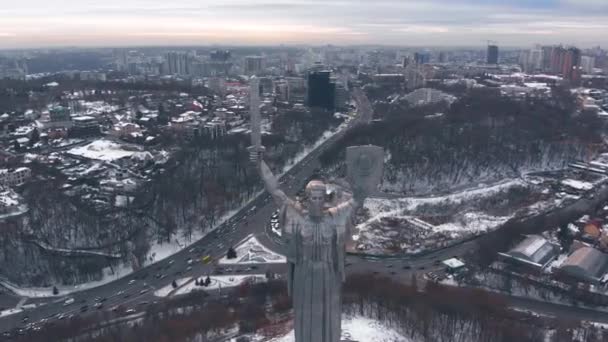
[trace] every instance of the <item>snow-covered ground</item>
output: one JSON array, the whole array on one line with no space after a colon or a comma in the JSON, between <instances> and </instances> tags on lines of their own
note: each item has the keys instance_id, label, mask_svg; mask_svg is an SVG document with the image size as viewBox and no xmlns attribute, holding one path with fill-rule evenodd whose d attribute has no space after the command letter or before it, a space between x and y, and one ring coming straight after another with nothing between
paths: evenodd
<instances>
[{"instance_id":1,"label":"snow-covered ground","mask_svg":"<svg viewBox=\"0 0 608 342\"><path fill-rule=\"evenodd\" d=\"M493 199L513 189L527 189L531 186L519 179L510 179L491 185L480 184L479 187L441 196L431 197L415 197L391 199L379 198L370 198L366 200L364 206L367 211L367 218L357 225L355 234L356 240L355 251L380 254L401 252L414 253L430 249L442 247L454 241L495 229L509 220L515 215L515 210L499 215L487 213L483 205L486 200Z\"/></svg>"},{"instance_id":2,"label":"snow-covered ground","mask_svg":"<svg viewBox=\"0 0 608 342\"><path fill-rule=\"evenodd\" d=\"M132 156L136 151L128 151L124 149L118 144L105 139L100 139L95 141L94 141L87 145L70 149L68 152L73 155L81 156L86 158L107 161L111 161Z\"/></svg>"},{"instance_id":3,"label":"snow-covered ground","mask_svg":"<svg viewBox=\"0 0 608 342\"><path fill-rule=\"evenodd\" d=\"M233 259L228 259L226 256L219 260L219 264L254 264L277 263L286 263L286 258L282 255L278 254L268 249L259 242L255 236L250 235L246 238L235 247L237 258Z\"/></svg>"},{"instance_id":4,"label":"snow-covered ground","mask_svg":"<svg viewBox=\"0 0 608 342\"><path fill-rule=\"evenodd\" d=\"M561 181L561 184L565 185L572 188L576 190L580 190L585 191L593 189L593 184L588 182L578 180L570 179L566 179Z\"/></svg>"},{"instance_id":5,"label":"snow-covered ground","mask_svg":"<svg viewBox=\"0 0 608 342\"><path fill-rule=\"evenodd\" d=\"M402 335L395 330L385 325L378 321L359 316L349 317L343 317L342 326L342 339L363 342L416 342ZM285 336L278 338L269 339L262 336L258 336L254 337L253 341L260 342L295 342L293 331Z\"/></svg>"},{"instance_id":6,"label":"snow-covered ground","mask_svg":"<svg viewBox=\"0 0 608 342\"><path fill-rule=\"evenodd\" d=\"M24 311L20 308L11 308L6 310L0 311L0 317L2 317L10 315Z\"/></svg>"},{"instance_id":7,"label":"snow-covered ground","mask_svg":"<svg viewBox=\"0 0 608 342\"><path fill-rule=\"evenodd\" d=\"M365 208L369 209L371 214L371 220L398 215L405 210L412 211L423 205L429 205L445 203L457 204L478 198L489 197L498 193L517 186L526 187L526 183L520 179L511 179L489 186L482 184L477 188L467 190L443 196L433 197L417 197L393 199L370 198L365 201Z\"/></svg>"},{"instance_id":8,"label":"snow-covered ground","mask_svg":"<svg viewBox=\"0 0 608 342\"><path fill-rule=\"evenodd\" d=\"M173 290L177 290L170 284L168 285L155 291L154 295L158 297L167 297ZM182 278L175 280L177 287L182 286L192 279L191 277L185 277L187 278Z\"/></svg>"},{"instance_id":9,"label":"snow-covered ground","mask_svg":"<svg viewBox=\"0 0 608 342\"><path fill-rule=\"evenodd\" d=\"M180 295L189 293L193 291L202 290L212 290L228 288L234 287L242 284L248 282L252 282L256 283L266 281L265 275L261 274L254 275L234 275L212 276L210 277L211 283L207 286L197 286L193 280L177 290L174 295ZM198 281L204 281L206 277L201 277Z\"/></svg>"}]
</instances>

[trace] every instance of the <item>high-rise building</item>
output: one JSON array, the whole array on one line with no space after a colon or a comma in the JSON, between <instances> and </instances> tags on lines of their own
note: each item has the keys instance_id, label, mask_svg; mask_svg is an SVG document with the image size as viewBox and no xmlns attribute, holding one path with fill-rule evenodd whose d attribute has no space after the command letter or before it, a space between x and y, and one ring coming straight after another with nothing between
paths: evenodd
<instances>
[{"instance_id":1,"label":"high-rise building","mask_svg":"<svg viewBox=\"0 0 608 342\"><path fill-rule=\"evenodd\" d=\"M595 57L589 56L582 56L581 59L581 67L583 72L589 74L593 73L593 69L595 68Z\"/></svg>"},{"instance_id":2,"label":"high-rise building","mask_svg":"<svg viewBox=\"0 0 608 342\"><path fill-rule=\"evenodd\" d=\"M244 62L244 71L246 75L258 75L262 73L264 65L264 58L261 56L246 56Z\"/></svg>"},{"instance_id":3,"label":"high-rise building","mask_svg":"<svg viewBox=\"0 0 608 342\"><path fill-rule=\"evenodd\" d=\"M550 70L552 73L559 74L563 72L564 58L565 58L566 50L564 47L560 46L555 46L551 51L551 66Z\"/></svg>"},{"instance_id":4,"label":"high-rise building","mask_svg":"<svg viewBox=\"0 0 608 342\"><path fill-rule=\"evenodd\" d=\"M294 103L298 102L302 103L305 102L307 94L306 87L306 79L299 77L286 77L287 87L287 101Z\"/></svg>"},{"instance_id":5,"label":"high-rise building","mask_svg":"<svg viewBox=\"0 0 608 342\"><path fill-rule=\"evenodd\" d=\"M548 47L543 47L543 53L551 53L550 62L550 68L545 68L547 67L546 63L548 59L546 55L542 57L543 63L543 69L562 76L573 84L578 84L580 81L582 72L581 59L582 55L580 49L574 47L566 48L562 46L555 46L550 48Z\"/></svg>"},{"instance_id":6,"label":"high-rise building","mask_svg":"<svg viewBox=\"0 0 608 342\"><path fill-rule=\"evenodd\" d=\"M533 71L541 70L542 69L543 57L543 50L537 47L531 50L530 51L529 59L528 63L530 67Z\"/></svg>"},{"instance_id":7,"label":"high-rise building","mask_svg":"<svg viewBox=\"0 0 608 342\"><path fill-rule=\"evenodd\" d=\"M574 84L578 84L580 82L581 74L581 52L579 48L572 47L567 49L564 55L563 63L562 68L562 73L564 77Z\"/></svg>"},{"instance_id":8,"label":"high-rise building","mask_svg":"<svg viewBox=\"0 0 608 342\"><path fill-rule=\"evenodd\" d=\"M128 51L125 49L115 49L114 52L115 63L118 71L123 71L123 72L128 70Z\"/></svg>"},{"instance_id":9,"label":"high-rise building","mask_svg":"<svg viewBox=\"0 0 608 342\"><path fill-rule=\"evenodd\" d=\"M499 49L497 45L488 45L487 50L487 63L490 64L498 64L499 56Z\"/></svg>"},{"instance_id":10,"label":"high-rise building","mask_svg":"<svg viewBox=\"0 0 608 342\"><path fill-rule=\"evenodd\" d=\"M554 46L544 46L541 48L542 52L542 58L541 67L544 72L548 72L551 71L552 59Z\"/></svg>"},{"instance_id":11,"label":"high-rise building","mask_svg":"<svg viewBox=\"0 0 608 342\"><path fill-rule=\"evenodd\" d=\"M426 52L416 52L414 55L414 61L415 63L420 65L422 64L426 64L430 62L430 53Z\"/></svg>"},{"instance_id":12,"label":"high-rise building","mask_svg":"<svg viewBox=\"0 0 608 342\"><path fill-rule=\"evenodd\" d=\"M347 90L342 84L338 83L336 83L335 92L335 108L340 109L345 108L347 104L349 99Z\"/></svg>"},{"instance_id":13,"label":"high-rise building","mask_svg":"<svg viewBox=\"0 0 608 342\"><path fill-rule=\"evenodd\" d=\"M335 83L332 82L331 77L331 71L313 71L308 73L308 92L307 101L309 107L323 108L329 110L333 110L335 105Z\"/></svg>"},{"instance_id":14,"label":"high-rise building","mask_svg":"<svg viewBox=\"0 0 608 342\"><path fill-rule=\"evenodd\" d=\"M424 76L421 71L420 65L414 63L410 63L407 67L405 71L405 77L407 82L406 86L408 90L413 90L425 86L425 80Z\"/></svg>"},{"instance_id":15,"label":"high-rise building","mask_svg":"<svg viewBox=\"0 0 608 342\"><path fill-rule=\"evenodd\" d=\"M538 47L530 50L524 50L520 52L519 63L524 71L530 73L538 71L542 69L543 58L543 50Z\"/></svg>"},{"instance_id":16,"label":"high-rise building","mask_svg":"<svg viewBox=\"0 0 608 342\"><path fill-rule=\"evenodd\" d=\"M166 74L175 75L190 75L192 67L192 58L187 53L181 52L168 52L165 56L165 60L166 66L164 70Z\"/></svg>"},{"instance_id":17,"label":"high-rise building","mask_svg":"<svg viewBox=\"0 0 608 342\"><path fill-rule=\"evenodd\" d=\"M446 52L441 51L440 53L439 51L438 59L439 63L446 63L447 61L447 56Z\"/></svg>"}]
</instances>

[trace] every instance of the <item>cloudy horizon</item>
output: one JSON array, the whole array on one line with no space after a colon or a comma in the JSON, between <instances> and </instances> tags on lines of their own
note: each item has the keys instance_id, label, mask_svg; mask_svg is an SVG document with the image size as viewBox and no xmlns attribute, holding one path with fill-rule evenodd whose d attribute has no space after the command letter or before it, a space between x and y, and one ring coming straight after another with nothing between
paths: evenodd
<instances>
[{"instance_id":1,"label":"cloudy horizon","mask_svg":"<svg viewBox=\"0 0 608 342\"><path fill-rule=\"evenodd\" d=\"M257 0L225 0L212 2L203 0L107 0L103 1L75 0L24 0L0 10L0 48L26 48L68 46L196 45L221 44L229 45L282 44L333 44L342 45L361 44L447 46L474 46L492 40L503 46L529 46L536 43L551 44L563 43L585 47L608 44L608 0L511 0L507 6L500 0Z\"/></svg>"}]
</instances>

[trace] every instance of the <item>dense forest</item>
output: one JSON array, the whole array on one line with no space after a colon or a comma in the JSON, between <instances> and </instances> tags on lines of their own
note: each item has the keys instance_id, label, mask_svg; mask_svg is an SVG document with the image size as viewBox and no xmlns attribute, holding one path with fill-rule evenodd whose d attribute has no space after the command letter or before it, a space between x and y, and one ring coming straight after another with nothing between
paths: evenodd
<instances>
[{"instance_id":1,"label":"dense forest","mask_svg":"<svg viewBox=\"0 0 608 342\"><path fill-rule=\"evenodd\" d=\"M373 144L385 147L386 159L383 190L404 194L419 194L440 191L444 191L481 182L489 182L508 177L516 177L526 172L562 168L575 159L587 159L601 149L602 143L601 130L604 124L596 116L585 114L574 115L574 99L561 89L554 89L554 100L542 100L530 98L519 101L502 96L493 91L484 88L471 90L450 106L439 104L422 107L409 107L403 104L392 104L380 103L376 105L377 116L381 112L382 119L370 125L353 130L323 155L322 162L330 170L343 168L345 146L364 144Z\"/></svg>"}]
</instances>

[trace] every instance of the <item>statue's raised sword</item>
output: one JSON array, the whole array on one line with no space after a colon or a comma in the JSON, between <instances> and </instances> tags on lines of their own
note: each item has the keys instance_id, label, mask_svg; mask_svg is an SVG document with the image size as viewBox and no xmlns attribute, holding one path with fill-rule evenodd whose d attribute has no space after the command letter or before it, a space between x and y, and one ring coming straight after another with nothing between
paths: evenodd
<instances>
[{"instance_id":1,"label":"statue's raised sword","mask_svg":"<svg viewBox=\"0 0 608 342\"><path fill-rule=\"evenodd\" d=\"M259 86L259 79L255 76L250 77L250 92L249 96L250 106L250 118L251 140L252 145L248 148L251 158L256 157L252 160L261 160L261 155L264 151L264 148L261 143L261 122L260 109Z\"/></svg>"}]
</instances>

